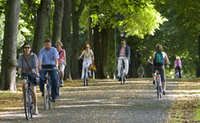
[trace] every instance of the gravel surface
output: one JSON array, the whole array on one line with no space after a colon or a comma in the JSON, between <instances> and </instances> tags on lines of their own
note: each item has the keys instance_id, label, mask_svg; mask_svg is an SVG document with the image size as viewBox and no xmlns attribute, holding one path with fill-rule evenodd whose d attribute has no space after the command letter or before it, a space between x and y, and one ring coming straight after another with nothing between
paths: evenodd
<instances>
[{"instance_id":1,"label":"gravel surface","mask_svg":"<svg viewBox=\"0 0 200 123\"><path fill-rule=\"evenodd\" d=\"M126 85L121 85L120 82L111 80L90 80L89 85L90 86L84 87L81 82L77 82L72 86L67 86L62 88L62 93L60 97L59 96L54 104L53 102L53 109L46 111L44 108L43 100L40 93L38 94L39 100L38 104L39 106L39 115L34 115L32 119L29 120L30 123L45 123L49 122L54 123L158 123L167 122L168 114L173 102L177 101L176 100L174 91L179 84L176 82L168 82L167 89L168 89L167 94L161 99L156 99L156 93L155 86L152 85L152 81L148 80L141 80L138 79L134 80L127 80ZM8 112L1 112L0 118L0 122L11 123L19 122L22 123L27 122L24 115L23 107L19 107Z\"/></svg>"}]
</instances>

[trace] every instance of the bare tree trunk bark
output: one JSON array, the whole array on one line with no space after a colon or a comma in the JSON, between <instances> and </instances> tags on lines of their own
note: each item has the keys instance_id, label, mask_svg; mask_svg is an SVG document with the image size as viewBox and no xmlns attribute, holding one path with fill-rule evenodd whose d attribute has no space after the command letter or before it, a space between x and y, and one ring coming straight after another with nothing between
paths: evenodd
<instances>
[{"instance_id":1,"label":"bare tree trunk bark","mask_svg":"<svg viewBox=\"0 0 200 123\"><path fill-rule=\"evenodd\" d=\"M92 48L94 47L93 36L93 29L91 28L92 18L90 17L88 17L88 41L90 45L91 49Z\"/></svg>"},{"instance_id":2,"label":"bare tree trunk bark","mask_svg":"<svg viewBox=\"0 0 200 123\"><path fill-rule=\"evenodd\" d=\"M37 17L35 30L34 37L33 47L33 51L38 55L41 48L43 47L45 38L46 30L49 17L50 13L51 4L51 0L41 0L40 6L37 13Z\"/></svg>"},{"instance_id":3,"label":"bare tree trunk bark","mask_svg":"<svg viewBox=\"0 0 200 123\"><path fill-rule=\"evenodd\" d=\"M102 71L100 67L101 65L101 49L100 40L99 25L96 25L94 28L94 50L95 60L95 64L97 69L96 74L96 78L100 78L101 77L101 73Z\"/></svg>"},{"instance_id":4,"label":"bare tree trunk bark","mask_svg":"<svg viewBox=\"0 0 200 123\"><path fill-rule=\"evenodd\" d=\"M63 12L64 4L63 5L64 1L62 0L54 0L55 7L54 10L53 26L53 32L52 43L54 46L56 41L60 41L61 37L62 23L63 16Z\"/></svg>"},{"instance_id":5,"label":"bare tree trunk bark","mask_svg":"<svg viewBox=\"0 0 200 123\"><path fill-rule=\"evenodd\" d=\"M18 27L18 23L20 11L20 0L7 0L6 9L5 29L4 34L3 53L2 61L1 68L2 66L1 74L0 89L4 90L8 90L15 91L16 89L16 70L17 62L16 58L17 54L17 41Z\"/></svg>"},{"instance_id":6,"label":"bare tree trunk bark","mask_svg":"<svg viewBox=\"0 0 200 123\"><path fill-rule=\"evenodd\" d=\"M71 0L64 0L64 13L62 23L62 32L61 41L62 41L64 46L63 46L66 51L66 59L67 65L66 67L65 78L67 78L71 79L71 74L70 70L71 62L70 63L71 59L71 12L72 14L71 9Z\"/></svg>"},{"instance_id":7,"label":"bare tree trunk bark","mask_svg":"<svg viewBox=\"0 0 200 123\"><path fill-rule=\"evenodd\" d=\"M108 35L109 37L108 33L109 35L108 29L102 29L101 34L101 66L102 72L100 76L102 78L106 78L108 74L108 58L109 52L108 54L109 50L109 39Z\"/></svg>"},{"instance_id":8,"label":"bare tree trunk bark","mask_svg":"<svg viewBox=\"0 0 200 123\"><path fill-rule=\"evenodd\" d=\"M78 11L76 11L76 0L72 0L72 20L73 34L72 51L72 65L71 63L72 67L71 72L72 73L72 77L73 79L77 79L79 78L78 69L78 58L77 60L79 53L79 37L78 39L79 35L78 33L79 31L79 23L80 15L81 15L84 8L84 6L85 0L81 0L81 3L79 7Z\"/></svg>"},{"instance_id":9,"label":"bare tree trunk bark","mask_svg":"<svg viewBox=\"0 0 200 123\"><path fill-rule=\"evenodd\" d=\"M198 35L198 56L197 69L197 73L196 71L197 75L196 73L197 77L200 77L200 35Z\"/></svg>"}]
</instances>

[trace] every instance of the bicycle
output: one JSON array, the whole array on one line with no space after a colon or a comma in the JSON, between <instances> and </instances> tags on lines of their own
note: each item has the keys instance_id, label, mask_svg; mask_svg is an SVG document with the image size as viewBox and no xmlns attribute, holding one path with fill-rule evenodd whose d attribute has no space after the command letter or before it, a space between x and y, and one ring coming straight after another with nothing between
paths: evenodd
<instances>
[{"instance_id":1,"label":"bicycle","mask_svg":"<svg viewBox=\"0 0 200 123\"><path fill-rule=\"evenodd\" d=\"M123 59L121 59L122 61L122 66L120 70L121 79L121 83L122 85L125 84L125 63Z\"/></svg>"},{"instance_id":2,"label":"bicycle","mask_svg":"<svg viewBox=\"0 0 200 123\"><path fill-rule=\"evenodd\" d=\"M89 67L89 62L88 61L87 59L86 61L86 65L84 66L88 66L84 68L84 79L83 80L84 86L88 86L88 80L89 82L88 73L88 69L87 68ZM84 58L80 58L83 59L84 61Z\"/></svg>"},{"instance_id":3,"label":"bicycle","mask_svg":"<svg viewBox=\"0 0 200 123\"><path fill-rule=\"evenodd\" d=\"M24 95L24 107L26 119L28 120L33 117L34 105L32 93L30 85L31 85L31 84L28 79L28 77L27 77L24 90L23 89Z\"/></svg>"},{"instance_id":4,"label":"bicycle","mask_svg":"<svg viewBox=\"0 0 200 123\"><path fill-rule=\"evenodd\" d=\"M44 80L44 104L45 110L52 109L52 99L51 94L52 96L51 85L51 81L49 73L47 73ZM59 96L60 93L60 88L58 85L57 92ZM42 69L40 70L51 71L56 69ZM59 80L57 84L59 85Z\"/></svg>"},{"instance_id":5,"label":"bicycle","mask_svg":"<svg viewBox=\"0 0 200 123\"><path fill-rule=\"evenodd\" d=\"M154 80L156 85L157 93L157 97L158 99L162 98L163 92L162 87L161 76L158 70L156 70Z\"/></svg>"}]
</instances>

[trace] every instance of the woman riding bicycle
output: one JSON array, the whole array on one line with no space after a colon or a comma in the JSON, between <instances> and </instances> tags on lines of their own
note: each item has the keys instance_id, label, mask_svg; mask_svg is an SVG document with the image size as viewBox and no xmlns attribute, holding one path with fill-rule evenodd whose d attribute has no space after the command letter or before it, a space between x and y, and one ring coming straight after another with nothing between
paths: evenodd
<instances>
[{"instance_id":1,"label":"woman riding bicycle","mask_svg":"<svg viewBox=\"0 0 200 123\"><path fill-rule=\"evenodd\" d=\"M89 44L85 44L83 48L82 47L82 52L80 56L77 58L80 59L84 54L84 58L82 66L82 70L81 79L85 79L84 78L85 73L84 68L88 69L89 65L94 61L94 56L93 52L90 48L90 45ZM89 71L90 77L91 75L91 71Z\"/></svg>"},{"instance_id":2,"label":"woman riding bicycle","mask_svg":"<svg viewBox=\"0 0 200 123\"><path fill-rule=\"evenodd\" d=\"M38 115L37 99L36 88L36 82L35 84L34 80L31 75L34 74L36 74L39 78L38 67L38 59L36 54L32 52L31 51L31 45L28 43L26 43L22 46L23 50L24 53L23 54L19 56L18 63L18 74L22 76L21 77L23 85L22 84L23 96L25 92L24 93L25 85L27 81L31 83L31 89L33 97L34 103L34 114L37 115Z\"/></svg>"},{"instance_id":3,"label":"woman riding bicycle","mask_svg":"<svg viewBox=\"0 0 200 123\"><path fill-rule=\"evenodd\" d=\"M163 87L163 93L165 96L166 92L166 81L165 68L164 63L166 62L167 65L169 62L169 60L167 55L164 51L163 53L163 49L162 45L158 44L157 43L156 47L155 51L156 50L152 55L151 59L150 61L152 65L153 63L152 72L153 79L155 76L155 71L158 70L159 70L159 71L161 75L161 79ZM155 81L153 81L153 84L155 84Z\"/></svg>"}]
</instances>

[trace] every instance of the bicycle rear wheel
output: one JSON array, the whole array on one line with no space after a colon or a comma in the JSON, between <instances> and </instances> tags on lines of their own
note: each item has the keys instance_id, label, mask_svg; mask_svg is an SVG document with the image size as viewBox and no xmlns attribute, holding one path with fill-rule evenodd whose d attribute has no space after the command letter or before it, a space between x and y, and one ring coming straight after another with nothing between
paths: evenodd
<instances>
[{"instance_id":1,"label":"bicycle rear wheel","mask_svg":"<svg viewBox=\"0 0 200 123\"><path fill-rule=\"evenodd\" d=\"M160 89L158 81L157 84L157 98L160 99Z\"/></svg>"},{"instance_id":2,"label":"bicycle rear wheel","mask_svg":"<svg viewBox=\"0 0 200 123\"><path fill-rule=\"evenodd\" d=\"M49 99L48 92L47 87L48 89L46 82L44 85L44 106L45 110L48 110L49 108Z\"/></svg>"}]
</instances>

